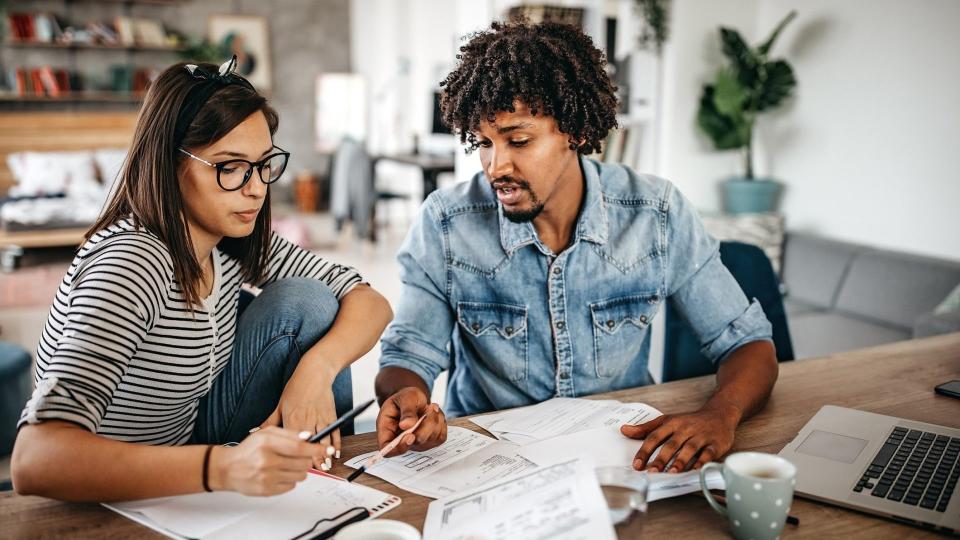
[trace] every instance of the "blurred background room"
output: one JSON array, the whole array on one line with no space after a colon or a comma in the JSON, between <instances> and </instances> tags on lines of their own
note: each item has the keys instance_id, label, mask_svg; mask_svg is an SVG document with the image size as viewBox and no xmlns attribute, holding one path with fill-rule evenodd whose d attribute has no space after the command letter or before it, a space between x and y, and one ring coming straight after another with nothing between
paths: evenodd
<instances>
[{"instance_id":1,"label":"blurred background room","mask_svg":"<svg viewBox=\"0 0 960 540\"><path fill-rule=\"evenodd\" d=\"M285 177L273 186L274 230L311 251L355 267L396 306L401 290L395 255L426 194L468 179L480 170L478 156L466 153L439 118L439 83L454 66L462 38L496 20L520 16L578 24L605 53L621 96L620 128L610 134L600 159L670 179L697 206L709 231L722 241L758 245L774 280L764 291L754 291L734 272L749 295L770 296L780 351L797 360L960 329L960 2L953 0L565 0L530 2L505 0L0 0L0 175L0 482L6 478L16 419L33 386L33 354L55 292L88 225L96 218L123 161L143 94L160 69L183 60L219 62L236 53L242 71L281 114L275 142L292 153ZM662 360L687 354L668 310L654 325L651 371L660 382L702 373L696 367L678 371ZM379 347L353 365L354 400L372 397ZM374 409L360 418L358 432L373 430ZM435 385L435 400L443 404L444 380Z\"/></svg>"}]
</instances>

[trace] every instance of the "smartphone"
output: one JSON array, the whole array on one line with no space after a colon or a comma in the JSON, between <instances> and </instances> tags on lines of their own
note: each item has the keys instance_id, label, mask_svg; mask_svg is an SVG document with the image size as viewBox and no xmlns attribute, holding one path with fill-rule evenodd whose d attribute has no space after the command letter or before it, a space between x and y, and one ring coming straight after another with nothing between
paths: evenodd
<instances>
[{"instance_id":1,"label":"smartphone","mask_svg":"<svg viewBox=\"0 0 960 540\"><path fill-rule=\"evenodd\" d=\"M954 380L941 384L935 387L935 391L936 393L955 398L960 400L960 380Z\"/></svg>"}]
</instances>

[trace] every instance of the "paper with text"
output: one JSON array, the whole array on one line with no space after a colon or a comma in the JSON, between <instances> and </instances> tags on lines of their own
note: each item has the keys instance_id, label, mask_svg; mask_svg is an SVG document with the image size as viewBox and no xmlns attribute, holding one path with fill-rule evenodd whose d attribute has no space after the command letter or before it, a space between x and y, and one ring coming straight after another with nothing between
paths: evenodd
<instances>
[{"instance_id":1,"label":"paper with text","mask_svg":"<svg viewBox=\"0 0 960 540\"><path fill-rule=\"evenodd\" d=\"M616 538L604 499L596 480L593 463L587 458L567 461L531 470L506 480L495 481L459 494L439 499L429 505L424 530L424 540L507 540L521 538L533 538L571 540L612 540Z\"/></svg>"},{"instance_id":2,"label":"paper with text","mask_svg":"<svg viewBox=\"0 0 960 540\"><path fill-rule=\"evenodd\" d=\"M470 420L487 430L496 437L524 444L565 434L605 427L619 427L624 424L640 424L651 420L661 415L660 411L648 405L640 403L624 403L608 400L599 401L575 398L554 398L538 404L475 418Z\"/></svg>"},{"instance_id":3,"label":"paper with text","mask_svg":"<svg viewBox=\"0 0 960 540\"><path fill-rule=\"evenodd\" d=\"M408 491L432 498L436 498L533 468L534 464L517 455L518 445L499 441L467 429L450 426L445 444L423 452L409 451L401 455L385 459L365 471ZM349 459L345 464L357 469L373 452Z\"/></svg>"}]
</instances>

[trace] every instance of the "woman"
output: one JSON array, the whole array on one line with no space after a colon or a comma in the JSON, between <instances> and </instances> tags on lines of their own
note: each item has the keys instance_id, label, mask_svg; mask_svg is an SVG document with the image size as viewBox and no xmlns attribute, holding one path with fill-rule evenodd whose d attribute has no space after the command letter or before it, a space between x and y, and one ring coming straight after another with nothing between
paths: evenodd
<instances>
[{"instance_id":1,"label":"woman","mask_svg":"<svg viewBox=\"0 0 960 540\"><path fill-rule=\"evenodd\" d=\"M392 316L388 303L352 269L325 261L270 233L270 187L283 173L289 154L273 144L278 115L246 80L232 72L236 60L220 66L178 64L162 72L147 94L117 188L99 221L92 227L59 288L38 347L37 388L23 412L12 460L13 483L17 492L70 500L128 500L215 490L231 490L254 495L271 495L292 489L311 465L329 468L329 456L339 449L339 433L326 444L308 444L298 432L316 432L352 405L349 364L371 349ZM264 288L251 302L241 297L241 281Z\"/></svg>"}]
</instances>

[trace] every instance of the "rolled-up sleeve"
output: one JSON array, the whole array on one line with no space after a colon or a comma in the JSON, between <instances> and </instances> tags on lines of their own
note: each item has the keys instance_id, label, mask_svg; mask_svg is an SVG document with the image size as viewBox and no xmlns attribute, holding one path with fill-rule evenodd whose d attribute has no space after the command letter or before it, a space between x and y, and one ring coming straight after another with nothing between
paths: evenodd
<instances>
[{"instance_id":1,"label":"rolled-up sleeve","mask_svg":"<svg viewBox=\"0 0 960 540\"><path fill-rule=\"evenodd\" d=\"M772 341L772 327L757 300L748 301L740 286L721 261L719 253L719 242L708 234L692 205L672 185L668 185L665 198L668 202L666 236L666 247L668 256L667 289L671 301L690 326L699 340L702 353L715 364L723 361L737 348L754 341Z\"/></svg>"},{"instance_id":2,"label":"rolled-up sleeve","mask_svg":"<svg viewBox=\"0 0 960 540\"><path fill-rule=\"evenodd\" d=\"M443 371L449 369L451 362L449 344L455 318L447 297L448 279L446 266L447 254L446 238L442 234L440 214L436 198L439 194L433 193L424 203L416 220L398 253L403 293L394 318L381 340L380 368L399 367L412 371L421 377L431 391L435 380Z\"/></svg>"},{"instance_id":3,"label":"rolled-up sleeve","mask_svg":"<svg viewBox=\"0 0 960 540\"><path fill-rule=\"evenodd\" d=\"M165 293L169 283L169 277L144 264L143 260L127 256L123 243L117 242L115 248L77 268L68 296L64 312L54 303L51 316L64 318L63 332L56 343L46 343L42 337L41 346L53 348L50 358L43 367L33 395L26 404L17 426L49 420L64 420L96 433L115 392L127 369L130 361L148 333L160 308L158 298Z\"/></svg>"},{"instance_id":4,"label":"rolled-up sleeve","mask_svg":"<svg viewBox=\"0 0 960 540\"><path fill-rule=\"evenodd\" d=\"M342 300L352 289L363 282L363 278L354 268L335 263L299 247L277 234L272 234L265 279L255 285L261 287L285 278L298 277L318 280L328 286L338 300Z\"/></svg>"}]
</instances>

